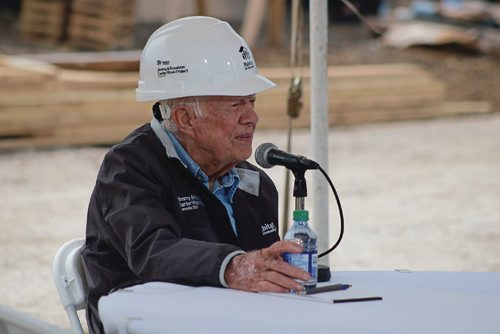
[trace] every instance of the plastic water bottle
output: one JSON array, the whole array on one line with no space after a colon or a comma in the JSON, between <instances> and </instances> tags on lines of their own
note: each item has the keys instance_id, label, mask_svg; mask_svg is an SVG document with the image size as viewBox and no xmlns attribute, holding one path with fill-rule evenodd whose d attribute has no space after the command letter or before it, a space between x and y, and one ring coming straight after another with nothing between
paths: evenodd
<instances>
[{"instance_id":1,"label":"plastic water bottle","mask_svg":"<svg viewBox=\"0 0 500 334\"><path fill-rule=\"evenodd\" d=\"M308 281L299 281L304 287L306 289L315 287L317 284L318 260L317 243L317 235L310 227L308 223L308 211L304 210L295 210L293 213L293 224L284 236L284 240L298 242L303 248L303 252L298 254L288 253L284 253L284 260L289 263L309 273L312 278Z\"/></svg>"}]
</instances>

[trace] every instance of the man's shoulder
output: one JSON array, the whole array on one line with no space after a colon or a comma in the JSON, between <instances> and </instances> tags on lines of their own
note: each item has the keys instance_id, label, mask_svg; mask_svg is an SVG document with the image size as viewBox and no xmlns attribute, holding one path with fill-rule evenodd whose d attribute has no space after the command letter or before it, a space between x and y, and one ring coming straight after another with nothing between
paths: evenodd
<instances>
[{"instance_id":1,"label":"man's shoulder","mask_svg":"<svg viewBox=\"0 0 500 334\"><path fill-rule=\"evenodd\" d=\"M236 169L240 169L252 171L257 173L266 177L268 177L266 173L260 168L252 163L248 161L241 161L243 162L239 162L235 167Z\"/></svg>"},{"instance_id":2,"label":"man's shoulder","mask_svg":"<svg viewBox=\"0 0 500 334\"><path fill-rule=\"evenodd\" d=\"M141 165L148 161L150 162L160 159L166 154L161 143L154 133L149 123L146 123L131 132L120 142L112 146L106 154L103 161L103 166L116 165Z\"/></svg>"},{"instance_id":3,"label":"man's shoulder","mask_svg":"<svg viewBox=\"0 0 500 334\"><path fill-rule=\"evenodd\" d=\"M275 188L274 183L271 178L267 175L265 171L248 161L242 161L235 166L236 169L241 178L244 174L245 179L252 179L258 182L261 186ZM258 181L254 179L258 176Z\"/></svg>"},{"instance_id":4,"label":"man's shoulder","mask_svg":"<svg viewBox=\"0 0 500 334\"><path fill-rule=\"evenodd\" d=\"M234 167L238 168L254 170L255 170L259 169L254 165L251 163L247 161L241 161Z\"/></svg>"},{"instance_id":5,"label":"man's shoulder","mask_svg":"<svg viewBox=\"0 0 500 334\"><path fill-rule=\"evenodd\" d=\"M156 151L161 150L162 146L161 142L159 141L149 123L145 123L145 124L135 129L131 132L121 141L110 148L109 153L129 151L143 150L148 151Z\"/></svg>"},{"instance_id":6,"label":"man's shoulder","mask_svg":"<svg viewBox=\"0 0 500 334\"><path fill-rule=\"evenodd\" d=\"M113 148L118 147L122 147L128 145L137 145L144 142L148 142L155 138L154 131L149 123L146 123L141 126L135 129L131 132L120 142L113 146Z\"/></svg>"}]
</instances>

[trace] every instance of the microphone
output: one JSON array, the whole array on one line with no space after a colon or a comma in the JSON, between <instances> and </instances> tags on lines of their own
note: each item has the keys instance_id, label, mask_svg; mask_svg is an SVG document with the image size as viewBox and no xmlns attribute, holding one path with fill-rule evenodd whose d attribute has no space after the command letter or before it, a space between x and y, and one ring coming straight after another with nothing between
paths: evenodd
<instances>
[{"instance_id":1,"label":"microphone","mask_svg":"<svg viewBox=\"0 0 500 334\"><path fill-rule=\"evenodd\" d=\"M270 168L276 165L280 165L285 167L293 171L313 169L319 169L319 164L302 156L298 155L294 155L278 149L274 144L270 143L263 143L256 148L255 155L255 160L261 167L266 168Z\"/></svg>"}]
</instances>

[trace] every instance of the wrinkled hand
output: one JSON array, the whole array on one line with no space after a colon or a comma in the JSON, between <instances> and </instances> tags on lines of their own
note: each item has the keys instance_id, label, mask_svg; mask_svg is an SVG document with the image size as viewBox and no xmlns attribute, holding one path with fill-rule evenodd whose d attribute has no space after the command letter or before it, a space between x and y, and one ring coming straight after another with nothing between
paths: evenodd
<instances>
[{"instance_id":1,"label":"wrinkled hand","mask_svg":"<svg viewBox=\"0 0 500 334\"><path fill-rule=\"evenodd\" d=\"M280 255L285 252L292 253L300 253L303 247L294 242L288 241L278 241L271 245L270 247L240 255L234 257L229 264L226 269L224 277L229 287L235 289L249 291L284 292L288 292L292 289L298 291L303 290L302 286L293 279L299 279L305 281L311 279L310 275L304 271L283 261Z\"/></svg>"}]
</instances>

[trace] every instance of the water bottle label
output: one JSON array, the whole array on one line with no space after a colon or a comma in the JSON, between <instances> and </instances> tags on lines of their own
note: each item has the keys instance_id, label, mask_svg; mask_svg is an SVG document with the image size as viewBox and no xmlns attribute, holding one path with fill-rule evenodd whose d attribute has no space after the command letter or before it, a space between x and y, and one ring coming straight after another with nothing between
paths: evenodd
<instances>
[{"instance_id":1,"label":"water bottle label","mask_svg":"<svg viewBox=\"0 0 500 334\"><path fill-rule=\"evenodd\" d=\"M318 255L316 250L314 251L304 251L298 254L288 253L284 253L284 260L289 263L307 272L311 275L314 280L317 278L317 273Z\"/></svg>"}]
</instances>

